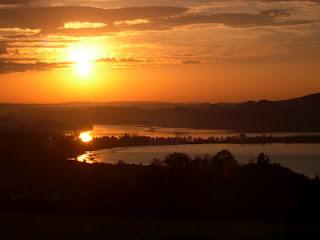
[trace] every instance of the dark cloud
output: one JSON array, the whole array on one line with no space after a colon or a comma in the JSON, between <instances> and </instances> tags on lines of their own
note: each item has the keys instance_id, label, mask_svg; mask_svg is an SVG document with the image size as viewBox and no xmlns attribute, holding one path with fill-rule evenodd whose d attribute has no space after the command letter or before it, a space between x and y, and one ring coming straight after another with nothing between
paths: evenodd
<instances>
[{"instance_id":1,"label":"dark cloud","mask_svg":"<svg viewBox=\"0 0 320 240\"><path fill-rule=\"evenodd\" d=\"M7 53L7 46L6 42L0 42L0 55L3 54Z\"/></svg>"},{"instance_id":2,"label":"dark cloud","mask_svg":"<svg viewBox=\"0 0 320 240\"><path fill-rule=\"evenodd\" d=\"M274 9L273 12L256 14L242 13L225 13L209 15L186 15L172 19L167 22L168 24L173 26L193 24L208 24L213 23L222 24L234 27L239 27L262 26L273 26L294 25L311 23L314 21L308 20L291 20L279 22L275 21L276 17L272 16L276 13ZM280 9L278 14L279 16L280 11Z\"/></svg>"},{"instance_id":3,"label":"dark cloud","mask_svg":"<svg viewBox=\"0 0 320 240\"><path fill-rule=\"evenodd\" d=\"M120 62L127 63L134 63L145 62L145 61L138 59L130 57L131 58L104 58L97 60L98 62L111 63L122 63Z\"/></svg>"},{"instance_id":4,"label":"dark cloud","mask_svg":"<svg viewBox=\"0 0 320 240\"><path fill-rule=\"evenodd\" d=\"M82 36L89 35L99 35L105 33L109 33L130 30L165 30L177 26L195 24L205 24L216 23L236 27L259 26L294 25L311 23L311 20L302 20L274 21L280 17L286 17L290 16L289 10L283 9L273 9L265 10L258 14L246 13L222 13L209 15L195 14L188 14L186 8L168 7L143 7L115 9L103 9L87 7L48 7L44 8L31 8L9 9L0 9L0 19L4 19L0 23L0 27L12 28L13 27L37 29L41 29L43 33L54 33L64 35ZM99 28L77 29L62 29L64 23L69 22L99 22L107 24L105 27ZM131 24L124 24L116 25L115 22L127 21L136 19L148 19L149 23Z\"/></svg>"},{"instance_id":5,"label":"dark cloud","mask_svg":"<svg viewBox=\"0 0 320 240\"><path fill-rule=\"evenodd\" d=\"M17 62L2 60L0 60L0 74L4 74L20 72L35 71L51 70L52 69L65 67L69 65L69 63L47 63L43 62L25 63Z\"/></svg>"},{"instance_id":6,"label":"dark cloud","mask_svg":"<svg viewBox=\"0 0 320 240\"><path fill-rule=\"evenodd\" d=\"M256 1L267 2L272 2L270 3L275 2L295 2L293 1L298 2L313 2L320 3L320 0L258 0Z\"/></svg>"},{"instance_id":7,"label":"dark cloud","mask_svg":"<svg viewBox=\"0 0 320 240\"><path fill-rule=\"evenodd\" d=\"M259 14L237 13L220 13L222 14L204 15L191 15L179 17L172 20L172 23L178 25L198 24L213 23L218 23L227 25L232 26L237 26L260 25L271 25L274 23L272 17L267 16Z\"/></svg>"},{"instance_id":8,"label":"dark cloud","mask_svg":"<svg viewBox=\"0 0 320 240\"><path fill-rule=\"evenodd\" d=\"M197 60L185 60L187 61L182 61L183 64L201 64L201 61Z\"/></svg>"},{"instance_id":9,"label":"dark cloud","mask_svg":"<svg viewBox=\"0 0 320 240\"><path fill-rule=\"evenodd\" d=\"M9 60L5 58L0 58L0 74L6 74L19 72L38 71L52 70L52 69L68 67L73 63L70 62L66 62L52 63L42 62L36 59L32 58L13 58ZM142 63L146 62L145 60L137 59L131 57L129 58L105 58L97 60L97 62L104 63Z\"/></svg>"},{"instance_id":10,"label":"dark cloud","mask_svg":"<svg viewBox=\"0 0 320 240\"><path fill-rule=\"evenodd\" d=\"M290 14L290 10L286 9L266 9L268 10L263 10L261 13L261 15L263 15L275 18L282 17L288 17L292 14Z\"/></svg>"},{"instance_id":11,"label":"dark cloud","mask_svg":"<svg viewBox=\"0 0 320 240\"><path fill-rule=\"evenodd\" d=\"M25 5L30 3L34 1L32 0L0 0L0 5Z\"/></svg>"},{"instance_id":12,"label":"dark cloud","mask_svg":"<svg viewBox=\"0 0 320 240\"><path fill-rule=\"evenodd\" d=\"M147 19L152 19L163 18L181 14L188 10L184 8L172 7L144 7L132 8L110 9L104 9L88 7L41 7L37 8L24 8L4 9L0 9L0 28L15 28L13 27L23 28L40 29L45 32L54 32L63 27L65 22L73 22L77 21L84 22L97 22L111 24L115 21L131 20L144 18Z\"/></svg>"},{"instance_id":13,"label":"dark cloud","mask_svg":"<svg viewBox=\"0 0 320 240\"><path fill-rule=\"evenodd\" d=\"M41 29L42 34L50 33L75 36L96 35L129 30L163 30L182 25L197 24L205 24L216 23L236 27L256 26L277 25L289 25L310 23L310 20L306 21L304 20L284 21L280 22L274 20L280 17L290 16L289 10L277 9L271 9L263 11L259 14L243 13L222 13L209 15L195 14L188 14L188 8L172 7L140 7L113 9L106 9L87 7L38 7L36 8L26 8L0 9L0 28ZM76 29L63 29L64 23L68 22L95 22L107 24L100 28ZM149 21L142 23L128 24L126 21L146 18ZM122 22L122 24L114 24L118 22Z\"/></svg>"}]
</instances>

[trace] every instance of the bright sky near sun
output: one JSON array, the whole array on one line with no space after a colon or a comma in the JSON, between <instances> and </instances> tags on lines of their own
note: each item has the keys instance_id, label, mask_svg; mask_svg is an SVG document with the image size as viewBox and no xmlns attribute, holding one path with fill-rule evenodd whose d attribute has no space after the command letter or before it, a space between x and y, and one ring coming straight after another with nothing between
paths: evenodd
<instances>
[{"instance_id":1,"label":"bright sky near sun","mask_svg":"<svg viewBox=\"0 0 320 240\"><path fill-rule=\"evenodd\" d=\"M82 142L87 143L92 141L93 140L93 136L92 138L90 131L86 131L88 132L84 132L80 133L79 138Z\"/></svg>"},{"instance_id":2,"label":"bright sky near sun","mask_svg":"<svg viewBox=\"0 0 320 240\"><path fill-rule=\"evenodd\" d=\"M319 71L320 61L320 2L316 0L295 1L235 0L226 1L218 0L201 1L191 0L182 1L154 0L106 0L72 0L60 1L54 0L42 1L38 0L14 1L5 0L0 2L0 102L38 102L91 101L153 101L198 102L245 101L251 99L279 99L312 93L320 91Z\"/></svg>"},{"instance_id":3,"label":"bright sky near sun","mask_svg":"<svg viewBox=\"0 0 320 240\"><path fill-rule=\"evenodd\" d=\"M78 43L80 44L76 44L72 45L66 49L67 54L66 59L71 63L73 68L80 77L88 77L89 79L93 66L97 60L102 59L103 59L106 54L107 54L106 51L105 47L101 44L93 44L82 42Z\"/></svg>"}]
</instances>

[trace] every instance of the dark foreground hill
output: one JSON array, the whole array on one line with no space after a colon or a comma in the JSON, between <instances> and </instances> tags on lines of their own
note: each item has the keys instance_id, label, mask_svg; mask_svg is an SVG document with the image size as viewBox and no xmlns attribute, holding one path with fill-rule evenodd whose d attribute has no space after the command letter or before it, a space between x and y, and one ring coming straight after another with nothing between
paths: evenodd
<instances>
[{"instance_id":1,"label":"dark foreground hill","mask_svg":"<svg viewBox=\"0 0 320 240\"><path fill-rule=\"evenodd\" d=\"M125 106L102 106L88 105L82 106L78 104L74 106L70 105L0 105L0 128L18 127L22 126L26 128L31 126L36 129L65 129L99 123L102 124L129 124L171 127L181 127L211 129L223 129L236 130L245 132L256 131L320 131L320 93L303 97L280 101L269 101L265 100L256 102L252 101L243 103L233 104L197 104L185 105L181 104L173 106L169 105L152 108L153 107Z\"/></svg>"},{"instance_id":2,"label":"dark foreground hill","mask_svg":"<svg viewBox=\"0 0 320 240\"><path fill-rule=\"evenodd\" d=\"M224 150L212 156L206 156L191 158L187 154L173 153L167 156L163 161L155 160L149 166L131 165L120 162L116 165L100 164L87 164L74 161L67 161L67 157L71 154L74 143L70 142L63 138L56 139L56 144L49 146L42 136L5 135L6 141L0 144L1 155L0 182L0 212L54 213L75 214L88 214L112 216L152 217L156 218L209 219L219 221L255 221L295 223L319 223L320 209L320 182L318 178L311 179L272 162L266 155L260 154L255 161L240 165L231 153Z\"/></svg>"},{"instance_id":3,"label":"dark foreground hill","mask_svg":"<svg viewBox=\"0 0 320 240\"><path fill-rule=\"evenodd\" d=\"M150 166L137 166L120 163L116 165L95 164L91 165L72 162L58 163L29 160L24 163L15 162L10 164L6 164L1 168L0 203L0 212L51 213L78 214L89 214L111 216L122 216L162 218L173 219L177 218L188 219L209 219L219 221L257 221L277 223L319 223L319 193L320 185L318 179L309 179L293 172L276 164L269 163L264 160L240 166L227 151L223 151L211 158L200 158L192 159L185 155L176 153L168 156L163 163L156 161Z\"/></svg>"},{"instance_id":4,"label":"dark foreground hill","mask_svg":"<svg viewBox=\"0 0 320 240\"><path fill-rule=\"evenodd\" d=\"M76 147L64 137L54 139L56 144L48 144L48 136L25 134L8 134L0 134L0 163L0 239L319 239L320 207L320 183L319 178L310 179L272 162L266 155L260 154L257 159L244 165L240 165L232 154L225 150L214 155L191 158L186 154L176 153L168 155L164 161L154 160L150 166L130 165L120 162L116 165L100 164L89 164L66 160Z\"/></svg>"}]
</instances>

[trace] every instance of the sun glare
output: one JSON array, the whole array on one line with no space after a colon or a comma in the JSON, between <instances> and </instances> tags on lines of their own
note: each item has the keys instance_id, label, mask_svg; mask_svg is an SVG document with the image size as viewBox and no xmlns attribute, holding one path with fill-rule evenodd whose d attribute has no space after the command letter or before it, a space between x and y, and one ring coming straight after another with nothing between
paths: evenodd
<instances>
[{"instance_id":1,"label":"sun glare","mask_svg":"<svg viewBox=\"0 0 320 240\"><path fill-rule=\"evenodd\" d=\"M90 142L94 139L93 138L91 135L90 131L86 131L88 132L84 132L80 133L79 138L81 141L85 143Z\"/></svg>"},{"instance_id":2,"label":"sun glare","mask_svg":"<svg viewBox=\"0 0 320 240\"><path fill-rule=\"evenodd\" d=\"M84 76L85 77L90 75L92 67L92 62L87 59L84 58L84 59L79 60L74 66L76 71L80 76Z\"/></svg>"},{"instance_id":3,"label":"sun glare","mask_svg":"<svg viewBox=\"0 0 320 240\"><path fill-rule=\"evenodd\" d=\"M104 51L101 46L93 44L75 44L77 45L70 46L67 50L67 60L73 63L73 67L75 71L78 75L82 77L86 77L90 76L96 60L103 57Z\"/></svg>"}]
</instances>

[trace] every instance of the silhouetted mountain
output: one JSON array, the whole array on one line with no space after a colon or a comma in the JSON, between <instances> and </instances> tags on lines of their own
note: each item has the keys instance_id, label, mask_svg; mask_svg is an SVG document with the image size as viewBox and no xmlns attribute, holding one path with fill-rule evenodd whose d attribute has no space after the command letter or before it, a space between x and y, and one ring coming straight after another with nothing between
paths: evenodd
<instances>
[{"instance_id":1,"label":"silhouetted mountain","mask_svg":"<svg viewBox=\"0 0 320 240\"><path fill-rule=\"evenodd\" d=\"M142 107L138 105L127 106L85 105L49 105L0 105L0 126L5 124L8 118L12 120L10 122L27 123L32 123L40 121L54 121L65 124L67 126L73 125L94 124L122 124L153 125L168 127L181 127L211 129L225 129L243 131L247 132L252 131L320 131L320 93L307 96L287 100L277 101L270 101L266 100L229 104L185 104L167 105L160 107L162 105L156 103L153 108L150 102L147 109L145 103Z\"/></svg>"}]
</instances>

